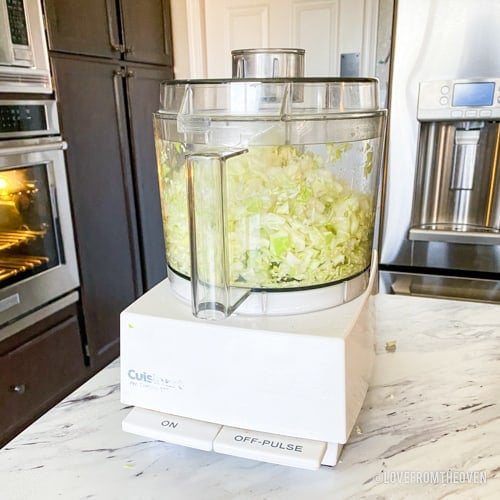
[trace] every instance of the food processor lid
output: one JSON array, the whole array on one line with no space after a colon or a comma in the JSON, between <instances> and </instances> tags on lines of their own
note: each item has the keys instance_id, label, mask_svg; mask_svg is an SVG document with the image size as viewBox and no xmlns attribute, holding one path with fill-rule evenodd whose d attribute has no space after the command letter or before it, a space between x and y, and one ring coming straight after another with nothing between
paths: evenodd
<instances>
[{"instance_id":1,"label":"food processor lid","mask_svg":"<svg viewBox=\"0 0 500 500\"><path fill-rule=\"evenodd\" d=\"M212 120L254 120L266 119L286 121L300 119L329 119L342 117L346 115L370 113L381 111L379 105L378 78L343 78L333 77L327 78L302 77L298 78L266 78L175 80L161 82L161 105L158 113L164 115L187 115L208 117Z\"/></svg>"}]
</instances>

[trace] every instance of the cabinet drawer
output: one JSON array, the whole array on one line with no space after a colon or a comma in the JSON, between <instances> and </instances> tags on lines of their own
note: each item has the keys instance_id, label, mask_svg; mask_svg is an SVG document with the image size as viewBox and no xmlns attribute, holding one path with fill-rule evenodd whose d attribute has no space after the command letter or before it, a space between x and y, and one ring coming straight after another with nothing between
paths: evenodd
<instances>
[{"instance_id":1,"label":"cabinet drawer","mask_svg":"<svg viewBox=\"0 0 500 500\"><path fill-rule=\"evenodd\" d=\"M28 425L36 418L58 401L83 380L85 373L84 357L82 351L78 319L77 315L66 318L24 344L0 356L0 444Z\"/></svg>"}]
</instances>

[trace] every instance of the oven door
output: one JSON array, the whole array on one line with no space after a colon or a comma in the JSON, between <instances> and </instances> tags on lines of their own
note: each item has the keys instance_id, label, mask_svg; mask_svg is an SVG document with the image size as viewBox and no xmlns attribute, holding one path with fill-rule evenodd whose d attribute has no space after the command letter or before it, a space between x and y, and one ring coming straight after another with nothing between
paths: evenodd
<instances>
[{"instance_id":1,"label":"oven door","mask_svg":"<svg viewBox=\"0 0 500 500\"><path fill-rule=\"evenodd\" d=\"M0 327L58 299L79 287L79 280L63 149L67 145L58 137L0 142Z\"/></svg>"}]
</instances>

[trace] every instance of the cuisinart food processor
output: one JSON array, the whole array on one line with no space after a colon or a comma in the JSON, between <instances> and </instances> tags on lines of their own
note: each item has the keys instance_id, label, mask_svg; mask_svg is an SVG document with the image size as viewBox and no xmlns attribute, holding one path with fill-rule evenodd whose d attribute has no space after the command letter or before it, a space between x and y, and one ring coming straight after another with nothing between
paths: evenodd
<instances>
[{"instance_id":1,"label":"cuisinart food processor","mask_svg":"<svg viewBox=\"0 0 500 500\"><path fill-rule=\"evenodd\" d=\"M259 65L240 65L235 79L168 81L161 85L161 107L154 117L159 179L169 275L121 313L121 403L136 406L122 422L125 431L180 445L274 463L312 469L335 463L353 428L367 391L374 358L374 344L371 294L377 267L373 244L385 114L379 107L377 80L365 78L354 79L287 77L262 78L244 71Z\"/></svg>"}]
</instances>

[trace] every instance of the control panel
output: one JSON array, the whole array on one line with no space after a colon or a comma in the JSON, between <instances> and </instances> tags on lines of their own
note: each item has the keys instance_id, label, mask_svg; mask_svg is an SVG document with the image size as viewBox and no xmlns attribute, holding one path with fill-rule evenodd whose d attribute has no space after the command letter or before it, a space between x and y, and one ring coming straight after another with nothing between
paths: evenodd
<instances>
[{"instance_id":1,"label":"control panel","mask_svg":"<svg viewBox=\"0 0 500 500\"><path fill-rule=\"evenodd\" d=\"M5 100L0 102L0 139L31 137L59 134L59 126L55 101L51 100L30 101L14 100Z\"/></svg>"},{"instance_id":2,"label":"control panel","mask_svg":"<svg viewBox=\"0 0 500 500\"><path fill-rule=\"evenodd\" d=\"M29 42L27 24L23 1L21 0L6 0L7 9L12 43L15 45L29 46Z\"/></svg>"},{"instance_id":3,"label":"control panel","mask_svg":"<svg viewBox=\"0 0 500 500\"><path fill-rule=\"evenodd\" d=\"M135 406L122 422L122 429L126 432L178 445L209 451L277 464L311 470L318 469L322 464L331 466L336 465L342 446L338 444L296 437L292 437L231 427L150 410Z\"/></svg>"},{"instance_id":4,"label":"control panel","mask_svg":"<svg viewBox=\"0 0 500 500\"><path fill-rule=\"evenodd\" d=\"M468 79L421 82L419 87L417 119L421 121L473 120L500 120L500 78L489 78L487 79Z\"/></svg>"},{"instance_id":5,"label":"control panel","mask_svg":"<svg viewBox=\"0 0 500 500\"><path fill-rule=\"evenodd\" d=\"M0 133L28 131L45 130L46 128L46 115L44 105L0 105Z\"/></svg>"}]
</instances>

